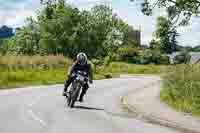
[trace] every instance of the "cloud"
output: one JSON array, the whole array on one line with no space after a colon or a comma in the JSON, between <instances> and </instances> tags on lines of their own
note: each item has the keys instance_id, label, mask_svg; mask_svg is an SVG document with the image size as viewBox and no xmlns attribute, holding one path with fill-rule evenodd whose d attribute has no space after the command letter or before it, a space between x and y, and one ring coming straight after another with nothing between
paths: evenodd
<instances>
[{"instance_id":1,"label":"cloud","mask_svg":"<svg viewBox=\"0 0 200 133\"><path fill-rule=\"evenodd\" d=\"M66 2L71 2L72 3L76 2L81 4L84 3L90 3L103 2L112 2L112 0L69 0Z\"/></svg>"},{"instance_id":2,"label":"cloud","mask_svg":"<svg viewBox=\"0 0 200 133\"><path fill-rule=\"evenodd\" d=\"M16 27L23 25L24 23L25 18L26 18L30 16L35 16L37 10L40 4L40 0L34 0L36 1L30 0L8 0L6 1L0 0L0 26L3 25L7 25L11 26Z\"/></svg>"},{"instance_id":3,"label":"cloud","mask_svg":"<svg viewBox=\"0 0 200 133\"><path fill-rule=\"evenodd\" d=\"M112 1L114 0L67 0L67 4L68 3L72 5L79 8L81 10L88 10L95 6L95 5L102 4L110 6L112 5Z\"/></svg>"},{"instance_id":4,"label":"cloud","mask_svg":"<svg viewBox=\"0 0 200 133\"><path fill-rule=\"evenodd\" d=\"M24 24L26 18L32 16L34 17L35 16L35 12L31 10L19 10L15 13L18 14L16 16L11 18L10 16L9 20L8 18L6 22L8 26L17 27L22 26L20 25Z\"/></svg>"},{"instance_id":5,"label":"cloud","mask_svg":"<svg viewBox=\"0 0 200 133\"><path fill-rule=\"evenodd\" d=\"M199 27L200 23L200 18L193 17L191 20L191 21L190 25L184 27L180 27L178 30L181 34L181 36L179 38L179 43L180 41L182 45L187 46L191 46L200 45L200 25Z\"/></svg>"},{"instance_id":6,"label":"cloud","mask_svg":"<svg viewBox=\"0 0 200 133\"><path fill-rule=\"evenodd\" d=\"M0 10L14 10L20 7L20 4L24 3L26 0L0 0Z\"/></svg>"}]
</instances>

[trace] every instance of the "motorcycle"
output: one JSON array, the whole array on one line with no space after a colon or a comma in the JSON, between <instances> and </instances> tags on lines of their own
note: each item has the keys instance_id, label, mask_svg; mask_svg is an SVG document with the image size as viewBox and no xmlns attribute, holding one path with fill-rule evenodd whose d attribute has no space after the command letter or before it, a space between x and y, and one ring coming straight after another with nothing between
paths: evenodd
<instances>
[{"instance_id":1,"label":"motorcycle","mask_svg":"<svg viewBox=\"0 0 200 133\"><path fill-rule=\"evenodd\" d=\"M67 106L71 108L73 108L75 103L78 99L80 96L80 94L84 85L87 84L88 80L88 78L87 73L82 71L79 71L75 74L72 75L75 77L72 83L72 85L68 94L69 95L66 95L67 102Z\"/></svg>"}]
</instances>

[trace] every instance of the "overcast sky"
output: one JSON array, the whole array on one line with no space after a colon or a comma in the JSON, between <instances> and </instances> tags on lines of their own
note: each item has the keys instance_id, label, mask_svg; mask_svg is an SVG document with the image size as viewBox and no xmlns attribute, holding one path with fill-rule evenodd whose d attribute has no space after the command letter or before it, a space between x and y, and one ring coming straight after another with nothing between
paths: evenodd
<instances>
[{"instance_id":1,"label":"overcast sky","mask_svg":"<svg viewBox=\"0 0 200 133\"><path fill-rule=\"evenodd\" d=\"M83 9L88 9L92 7L97 4L104 4L108 5L113 8L113 11L119 15L122 19L137 29L141 26L142 34L142 43L144 44L148 44L148 42L152 39L152 35L155 30L156 18L157 16L162 15L163 15L163 11L155 11L154 15L150 17L144 16L140 11L140 4L138 3L132 3L128 0L68 0L68 4L69 3L77 7L82 10ZM23 25L24 25L24 19L29 16L31 16L35 17L37 14L37 12L40 7L40 0L0 0L0 26L2 25L6 25L14 27L19 27ZM179 43L182 45L189 45L191 46L200 45L200 18L193 18L190 25L186 27L179 28L178 31L180 32Z\"/></svg>"}]
</instances>

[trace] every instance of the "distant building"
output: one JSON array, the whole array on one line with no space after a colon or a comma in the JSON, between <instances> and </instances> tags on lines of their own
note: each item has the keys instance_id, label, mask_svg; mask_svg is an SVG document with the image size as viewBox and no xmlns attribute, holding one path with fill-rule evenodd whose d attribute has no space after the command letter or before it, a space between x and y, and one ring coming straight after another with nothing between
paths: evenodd
<instances>
[{"instance_id":1,"label":"distant building","mask_svg":"<svg viewBox=\"0 0 200 133\"><path fill-rule=\"evenodd\" d=\"M189 63L192 64L200 63L200 52L189 52L189 53L191 57ZM169 54L171 64L174 64L174 59L178 54L179 56L180 52L176 52L172 53L170 56Z\"/></svg>"},{"instance_id":2,"label":"distant building","mask_svg":"<svg viewBox=\"0 0 200 133\"><path fill-rule=\"evenodd\" d=\"M190 63L193 64L200 63L200 52L192 52L190 53L191 57Z\"/></svg>"},{"instance_id":3,"label":"distant building","mask_svg":"<svg viewBox=\"0 0 200 133\"><path fill-rule=\"evenodd\" d=\"M0 38L8 38L13 36L14 35L13 30L14 29L7 26L3 25L5 26L0 27Z\"/></svg>"},{"instance_id":4,"label":"distant building","mask_svg":"<svg viewBox=\"0 0 200 133\"><path fill-rule=\"evenodd\" d=\"M129 27L128 35L129 37L130 38L135 41L138 45L141 45L141 30L135 30L131 27Z\"/></svg>"}]
</instances>

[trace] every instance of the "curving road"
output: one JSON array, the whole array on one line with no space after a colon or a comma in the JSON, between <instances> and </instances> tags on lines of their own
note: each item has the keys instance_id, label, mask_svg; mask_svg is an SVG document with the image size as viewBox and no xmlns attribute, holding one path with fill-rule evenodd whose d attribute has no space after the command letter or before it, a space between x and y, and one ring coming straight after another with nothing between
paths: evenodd
<instances>
[{"instance_id":1,"label":"curving road","mask_svg":"<svg viewBox=\"0 0 200 133\"><path fill-rule=\"evenodd\" d=\"M77 103L75 109L70 109L65 107L65 99L60 95L62 91L63 86L59 85L44 87L46 86L25 88L14 90L8 90L0 91L0 133L178 133L175 130L148 123L130 116L126 112L122 110L120 103L120 97L126 94L130 91L136 91L145 86L151 85L155 81L159 80L159 78L152 76L135 76L133 77L125 77L108 80L95 81L89 90L84 103Z\"/></svg>"}]
</instances>

